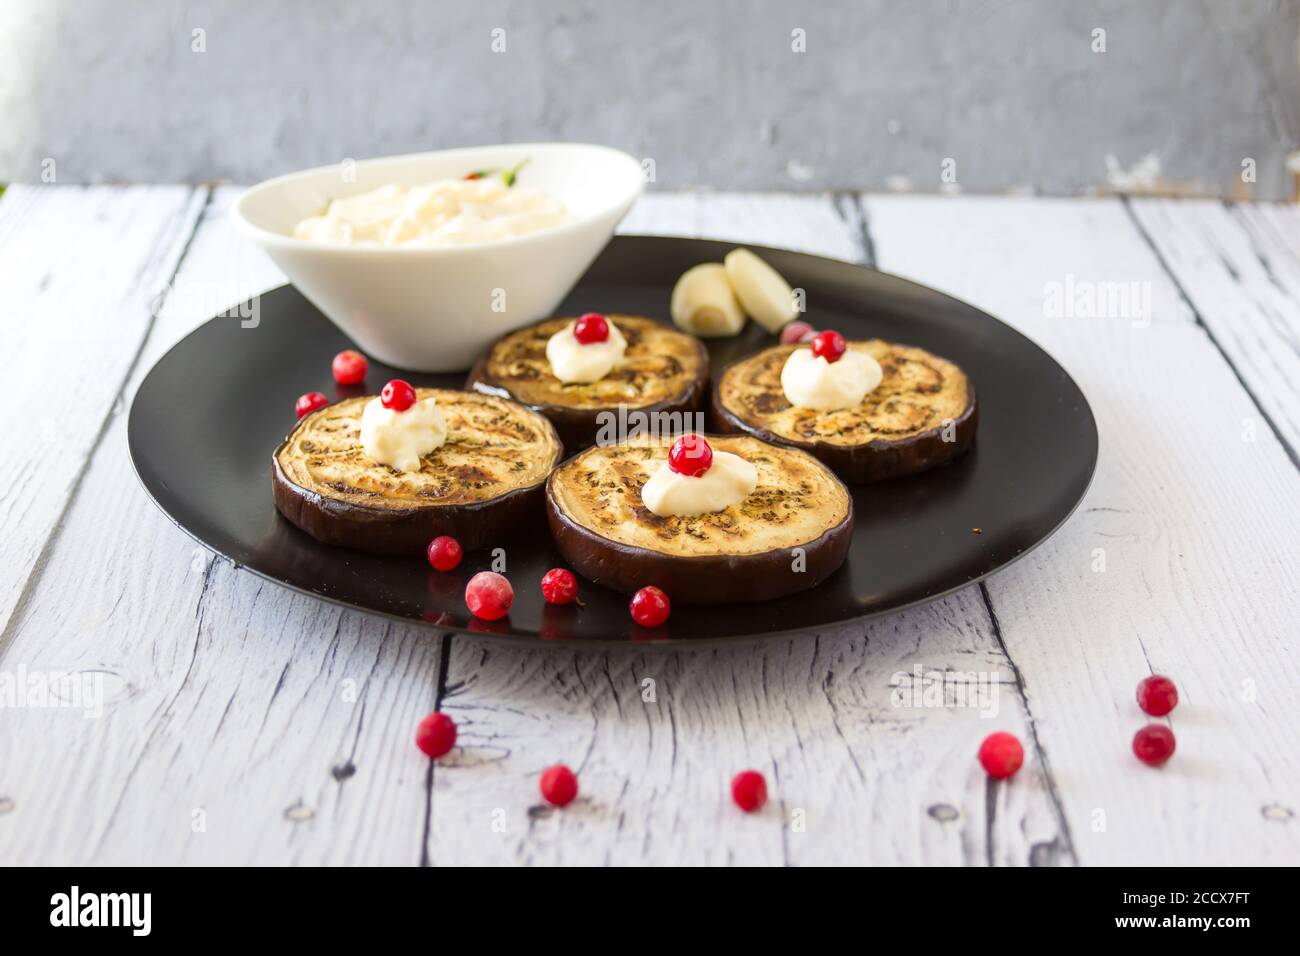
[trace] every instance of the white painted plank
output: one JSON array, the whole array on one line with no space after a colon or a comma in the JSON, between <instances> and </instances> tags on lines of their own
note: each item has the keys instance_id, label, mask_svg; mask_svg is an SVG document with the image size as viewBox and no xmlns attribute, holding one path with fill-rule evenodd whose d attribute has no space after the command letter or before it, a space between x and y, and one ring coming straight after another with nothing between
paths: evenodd
<instances>
[{"instance_id":1,"label":"white painted plank","mask_svg":"<svg viewBox=\"0 0 1300 956\"><path fill-rule=\"evenodd\" d=\"M977 587L931 605L872 625L803 638L716 650L600 653L498 647L458 637L452 641L444 709L460 722L465 750L435 772L429 856L442 863L992 863L1069 862L1070 854L1036 754L1012 784L989 791L974 756L983 737L994 729L1009 729L1031 745L1028 723ZM625 224L626 231L714 237L792 247L835 256L858 258L863 250L855 210L842 215L828 197L753 197L649 194ZM995 681L997 713L984 718L976 708L895 708L890 679L914 669L980 673ZM579 771L585 800L559 814L541 806L535 789L540 769L561 760ZM774 800L766 813L747 818L729 804L729 777L748 766L766 773ZM654 679L655 701L642 700L642 680Z\"/></svg>"},{"instance_id":2,"label":"white painted plank","mask_svg":"<svg viewBox=\"0 0 1300 956\"><path fill-rule=\"evenodd\" d=\"M0 411L0 431L6 438L6 453L0 465L0 540L4 540L4 560L0 567L0 632L7 627L24 588L111 412L148 328L157 292L169 278L202 205L201 193L188 187L73 187L13 185L0 201L0 247L5 254L0 276L0 341L5 357L8 398Z\"/></svg>"},{"instance_id":3,"label":"white painted plank","mask_svg":"<svg viewBox=\"0 0 1300 956\"><path fill-rule=\"evenodd\" d=\"M126 454L123 409L118 409L16 624L2 663L5 672L100 674L109 697L101 719L87 719L74 710L18 709L0 721L0 795L11 809L0 817L0 860L16 863L418 863L426 813L428 764L411 743L416 722L434 705L440 641L425 629L399 626L293 594L215 559L172 526L140 491ZM157 355L209 313L276 282L274 271L234 243L224 211L235 191L218 189L181 266L178 300L165 303L129 393Z\"/></svg>"},{"instance_id":4,"label":"white painted plank","mask_svg":"<svg viewBox=\"0 0 1300 956\"><path fill-rule=\"evenodd\" d=\"M1288 245L1289 231L1281 228L1289 218L1295 232L1300 234L1300 216L1293 207L1272 207L1291 213L1284 218L1266 215L1266 207L1242 206L1227 207L1218 201L1133 199L1131 211L1202 320L1295 456L1300 449L1300 261L1295 247Z\"/></svg>"},{"instance_id":5,"label":"white painted plank","mask_svg":"<svg viewBox=\"0 0 1300 956\"><path fill-rule=\"evenodd\" d=\"M1300 477L1269 430L1246 426L1257 418L1255 407L1117 201L872 198L865 204L881 267L961 296L1015 325L1048 348L1079 381L1098 418L1102 444L1098 474L1080 512L1047 544L988 584L1007 647L1020 668L1082 864L1300 863L1300 834L1265 807L1294 807L1300 784L1300 716L1293 699L1300 673L1294 569L1300 562L1300 541L1282 530L1300 526ZM1058 318L1046 316L1044 288L1068 275L1091 282L1149 281L1155 313L1148 327L1128 315ZM1174 677L1183 699L1171 719L1180 750L1163 771L1143 767L1129 753L1130 738L1145 720L1133 700L1134 685L1152 669Z\"/></svg>"}]
</instances>

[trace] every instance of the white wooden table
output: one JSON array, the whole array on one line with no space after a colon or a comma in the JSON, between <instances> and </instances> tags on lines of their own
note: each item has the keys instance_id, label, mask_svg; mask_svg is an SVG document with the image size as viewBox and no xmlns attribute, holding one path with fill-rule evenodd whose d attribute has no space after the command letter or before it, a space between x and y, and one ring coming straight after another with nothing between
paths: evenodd
<instances>
[{"instance_id":1,"label":"white wooden table","mask_svg":"<svg viewBox=\"0 0 1300 956\"><path fill-rule=\"evenodd\" d=\"M282 590L200 549L158 513L138 486L125 449L125 411L143 374L169 346L209 314L283 281L272 265L235 237L225 217L236 187L12 187L0 202L0 306L8 397L0 410L6 453L0 461L0 680L86 673L105 694L100 717L19 694L0 709L0 863L930 863L939 864L1300 863L1300 213L1293 207L1157 200L648 194L623 229L782 245L873 264L968 299L1042 343L1081 384L1098 418L1102 450L1096 480L1077 514L1049 543L986 584L864 627L724 650L593 652L511 648L373 619ZM1162 771L1139 765L1128 748L1144 718L1132 698L1137 680L1154 671L1172 675L1183 697L1172 717L1179 752ZM971 707L897 707L897 676L929 671L996 674L996 717ZM1049 290L1122 282L1150 293L1150 316L1052 316ZM990 785L973 758L981 738L1001 728L1026 742L1027 766L1009 785ZM411 744L416 721L438 705L459 723L463 748L433 767ZM559 760L579 770L584 799L561 813L538 807L538 770ZM751 765L767 775L774 799L761 815L743 816L727 800L730 774Z\"/></svg>"}]
</instances>

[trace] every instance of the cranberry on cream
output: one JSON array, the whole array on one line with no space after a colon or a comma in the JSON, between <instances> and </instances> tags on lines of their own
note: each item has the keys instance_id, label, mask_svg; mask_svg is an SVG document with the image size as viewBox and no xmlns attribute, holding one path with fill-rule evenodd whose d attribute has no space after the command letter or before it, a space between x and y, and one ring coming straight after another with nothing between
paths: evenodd
<instances>
[{"instance_id":1,"label":"cranberry on cream","mask_svg":"<svg viewBox=\"0 0 1300 956\"><path fill-rule=\"evenodd\" d=\"M360 427L360 441L365 454L375 461L404 472L420 471L422 456L430 453L445 443L447 435L446 421L434 398L415 399L414 390L405 382L395 380L385 387L383 396L370 400L363 410ZM399 398L394 401L394 392Z\"/></svg>"},{"instance_id":2,"label":"cranberry on cream","mask_svg":"<svg viewBox=\"0 0 1300 956\"><path fill-rule=\"evenodd\" d=\"M547 343L546 352L554 377L567 384L588 383L600 380L610 373L622 360L628 344L613 322L596 313L588 313L551 336Z\"/></svg>"},{"instance_id":3,"label":"cranberry on cream","mask_svg":"<svg viewBox=\"0 0 1300 956\"><path fill-rule=\"evenodd\" d=\"M723 511L747 498L757 487L757 468L736 454L713 450L702 436L686 435L676 441L668 458L647 480L641 491L642 501L650 512L660 517L691 517Z\"/></svg>"},{"instance_id":4,"label":"cranberry on cream","mask_svg":"<svg viewBox=\"0 0 1300 956\"><path fill-rule=\"evenodd\" d=\"M799 348L790 354L781 372L781 384L786 399L794 406L820 411L831 411L855 407L881 383L883 373L879 363L867 353L848 348L842 336L832 331L824 331L813 337L809 348Z\"/></svg>"}]
</instances>

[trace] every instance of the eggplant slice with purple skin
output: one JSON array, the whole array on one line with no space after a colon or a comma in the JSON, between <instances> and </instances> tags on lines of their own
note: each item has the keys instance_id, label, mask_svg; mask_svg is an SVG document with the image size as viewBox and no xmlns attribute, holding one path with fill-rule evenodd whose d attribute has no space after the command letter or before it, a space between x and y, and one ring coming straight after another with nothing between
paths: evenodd
<instances>
[{"instance_id":1,"label":"eggplant slice with purple skin","mask_svg":"<svg viewBox=\"0 0 1300 956\"><path fill-rule=\"evenodd\" d=\"M813 588L835 572L844 561L853 535L853 502L847 487L825 466L803 451L771 445L749 436L707 436L713 449L739 455L757 467L759 484L743 501L720 512L693 517L660 517L650 512L641 501L641 489L648 478L667 458L672 439L643 436L620 444L593 447L569 459L554 471L547 484L547 513L552 535L562 555L574 570L598 584L629 594L648 585L662 588L673 602L684 604L755 603Z\"/></svg>"},{"instance_id":2,"label":"eggplant slice with purple skin","mask_svg":"<svg viewBox=\"0 0 1300 956\"><path fill-rule=\"evenodd\" d=\"M848 347L869 354L880 364L884 376L879 386L854 408L825 412L792 406L785 396L779 377L788 357L799 345L776 345L732 364L719 375L712 395L715 424L721 431L749 433L770 442L807 450L851 484L865 484L918 473L949 462L966 452L973 442L979 418L974 386L958 365L918 348L873 339L848 342Z\"/></svg>"},{"instance_id":3,"label":"eggplant slice with purple skin","mask_svg":"<svg viewBox=\"0 0 1300 956\"><path fill-rule=\"evenodd\" d=\"M621 409L638 414L688 414L702 411L707 400L709 368L708 354L699 339L650 318L610 313L605 317L617 327L629 343L622 362L604 378L592 383L563 383L553 375L546 354L547 341L575 318L550 318L507 335L495 342L469 375L465 388L515 400L546 416L555 426L565 447L574 453L597 442L605 413L617 421ZM689 420L675 426L675 431L694 430Z\"/></svg>"},{"instance_id":4,"label":"eggplant slice with purple skin","mask_svg":"<svg viewBox=\"0 0 1300 956\"><path fill-rule=\"evenodd\" d=\"M370 460L362 448L359 435L362 410L374 396L349 398L305 416L276 451L273 460L274 501L282 516L323 543L381 554L422 555L431 539L440 535L454 536L466 551L497 544L522 527L540 525L544 484L562 454L562 445L547 419L513 402L473 392L419 388L417 398L435 397L449 427L446 443L422 458L420 471L405 473Z\"/></svg>"}]
</instances>

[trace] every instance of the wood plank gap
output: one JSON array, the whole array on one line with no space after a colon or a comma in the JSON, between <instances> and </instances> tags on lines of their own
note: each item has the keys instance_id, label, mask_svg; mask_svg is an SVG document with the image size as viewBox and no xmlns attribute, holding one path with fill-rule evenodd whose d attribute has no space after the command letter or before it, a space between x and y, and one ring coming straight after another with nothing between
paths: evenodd
<instances>
[{"instance_id":1,"label":"wood plank gap","mask_svg":"<svg viewBox=\"0 0 1300 956\"><path fill-rule=\"evenodd\" d=\"M1292 464L1300 471L1300 452L1289 442L1265 408L1232 359L1205 320L1184 287L1176 272L1171 268L1164 255L1133 210L1129 197L1120 198L1124 209L1139 234L1193 316L1195 324L1200 328L1225 362L1259 414L1267 424Z\"/></svg>"},{"instance_id":2,"label":"wood plank gap","mask_svg":"<svg viewBox=\"0 0 1300 956\"><path fill-rule=\"evenodd\" d=\"M1036 721L1032 710L1021 670L1011 656L1006 645L999 620L985 582L981 580L979 587L994 637L1011 670L1024 709L1026 726L1030 734L1031 743L1047 788L1049 801L1056 815L1060 834L1065 842L1064 851L1075 866L1079 862L1056 781L1052 773L1050 763L1039 738ZM993 816L995 801L991 793L988 802L988 844L989 866L993 865ZM1029 861L1032 867L1040 864L1033 854L1034 846Z\"/></svg>"},{"instance_id":3,"label":"wood plank gap","mask_svg":"<svg viewBox=\"0 0 1300 956\"><path fill-rule=\"evenodd\" d=\"M851 192L835 192L831 198L833 207L842 220L854 231L862 247L862 264L876 270L878 262L874 240L871 234L869 221L865 206L862 202L860 194Z\"/></svg>"},{"instance_id":4,"label":"wood plank gap","mask_svg":"<svg viewBox=\"0 0 1300 956\"><path fill-rule=\"evenodd\" d=\"M162 298L160 294L151 305L145 328L106 413L83 460L77 470L58 514L25 581L4 628L0 633L0 660L4 656L24 617L32 595L41 578L85 478L105 437L118 416L123 413L126 392L144 353L155 323ZM178 251L163 288L167 288L174 282L211 198L211 190L205 186L194 188L177 225L178 239L172 241Z\"/></svg>"},{"instance_id":5,"label":"wood plank gap","mask_svg":"<svg viewBox=\"0 0 1300 956\"><path fill-rule=\"evenodd\" d=\"M420 867L428 867L432 865L429 848L432 830L433 798L433 789L436 760L430 759L425 784L426 790L425 813L420 856ZM446 633L440 636L440 663L433 710L438 711L447 692L451 647L454 634Z\"/></svg>"}]
</instances>

